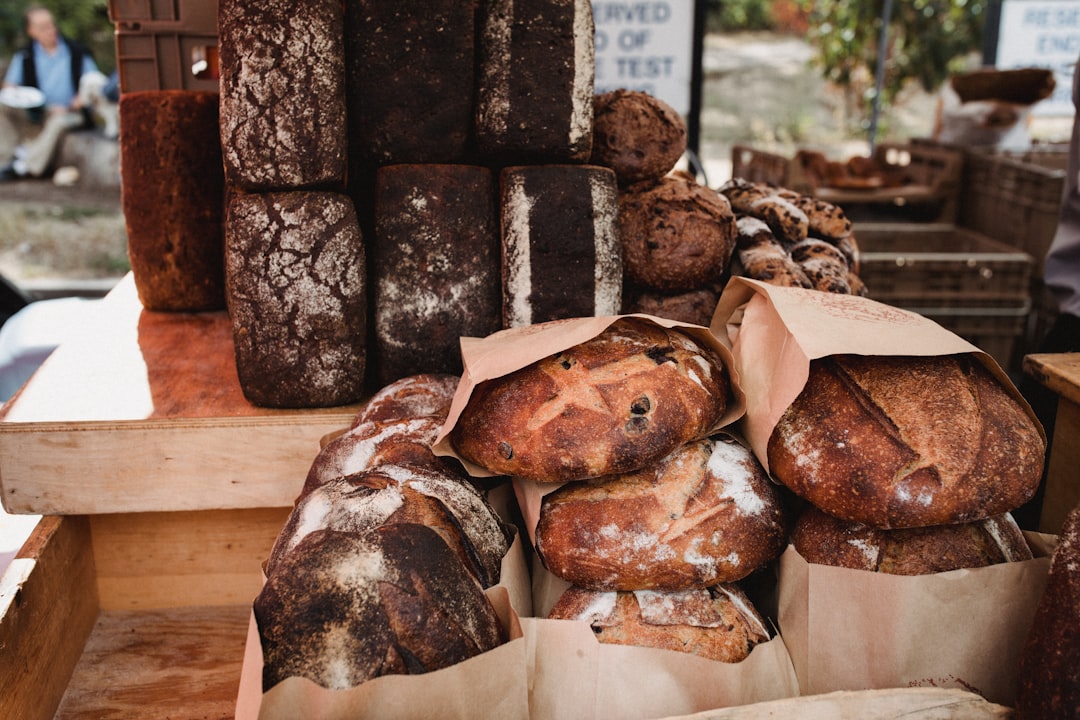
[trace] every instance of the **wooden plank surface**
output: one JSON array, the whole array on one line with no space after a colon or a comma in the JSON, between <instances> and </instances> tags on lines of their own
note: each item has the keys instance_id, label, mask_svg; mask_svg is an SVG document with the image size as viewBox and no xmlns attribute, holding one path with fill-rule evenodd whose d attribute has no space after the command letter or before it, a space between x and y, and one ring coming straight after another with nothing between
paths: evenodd
<instances>
[{"instance_id":1,"label":"wooden plank surface","mask_svg":"<svg viewBox=\"0 0 1080 720\"><path fill-rule=\"evenodd\" d=\"M56 351L0 413L0 488L4 505L11 513L72 514L285 506L291 503L324 436L348 426L358 406L293 410L258 408L244 399L235 368L230 321L225 313L155 313L142 310L130 274L103 300L97 318Z\"/></svg>"},{"instance_id":2,"label":"wooden plank surface","mask_svg":"<svg viewBox=\"0 0 1080 720\"><path fill-rule=\"evenodd\" d=\"M250 614L250 605L195 607L153 611L118 611L102 612L88 640L55 716L59 720L130 720L158 720L192 718L211 720L233 718Z\"/></svg>"},{"instance_id":3,"label":"wooden plank surface","mask_svg":"<svg viewBox=\"0 0 1080 720\"><path fill-rule=\"evenodd\" d=\"M1063 353L1059 354L1033 354L1025 356L1023 363L1024 372L1062 397L1068 399L1074 403L1080 404L1080 353Z\"/></svg>"},{"instance_id":4,"label":"wooden plank surface","mask_svg":"<svg viewBox=\"0 0 1080 720\"><path fill-rule=\"evenodd\" d=\"M1046 481L1039 526L1040 533L1060 534L1066 515L1080 504L1080 405L1064 397L1059 403L1054 428L1054 433L1046 476Z\"/></svg>"},{"instance_id":5,"label":"wooden plank surface","mask_svg":"<svg viewBox=\"0 0 1080 720\"><path fill-rule=\"evenodd\" d=\"M34 720L51 718L59 703L98 614L98 605L87 518L45 517L39 524L0 579L0 718Z\"/></svg>"}]
</instances>

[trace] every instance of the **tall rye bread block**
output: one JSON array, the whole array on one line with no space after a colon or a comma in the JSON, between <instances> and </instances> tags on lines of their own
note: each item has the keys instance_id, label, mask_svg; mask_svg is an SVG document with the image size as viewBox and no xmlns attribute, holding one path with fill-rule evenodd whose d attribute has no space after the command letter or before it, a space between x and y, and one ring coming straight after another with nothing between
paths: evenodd
<instances>
[{"instance_id":1,"label":"tall rye bread block","mask_svg":"<svg viewBox=\"0 0 1080 720\"><path fill-rule=\"evenodd\" d=\"M120 135L122 203L128 240L128 255L138 296L147 310L200 312L225 308L222 250L223 238L224 180L218 130L218 93L205 91L157 90L125 93L120 100Z\"/></svg>"},{"instance_id":2,"label":"tall rye bread block","mask_svg":"<svg viewBox=\"0 0 1080 720\"><path fill-rule=\"evenodd\" d=\"M462 370L459 341L460 336L483 337L501 328L500 257L497 188L494 172L484 167L463 165L409 164L381 167L376 174L375 233L370 250L374 297L375 351L369 358L380 387L408 375L423 373L461 374Z\"/></svg>"},{"instance_id":3,"label":"tall rye bread block","mask_svg":"<svg viewBox=\"0 0 1080 720\"><path fill-rule=\"evenodd\" d=\"M484 0L481 5L476 132L477 144L482 157L497 160L503 164L533 163L586 162L591 155L593 128L594 49L594 27L591 3L587 0Z\"/></svg>"},{"instance_id":4,"label":"tall rye bread block","mask_svg":"<svg viewBox=\"0 0 1080 720\"><path fill-rule=\"evenodd\" d=\"M428 0L421 5L373 0L350 0L346 5L346 69L350 142L355 160L363 164L464 162L471 147L476 79L476 2L467 0Z\"/></svg>"},{"instance_id":5,"label":"tall rye bread block","mask_svg":"<svg viewBox=\"0 0 1080 720\"><path fill-rule=\"evenodd\" d=\"M241 387L247 400L259 406L297 408L335 406L357 401L362 394L365 364L367 298L365 292L365 250L353 205L347 196L328 192L295 191L259 194L231 193L226 216L225 245L226 292L234 332L236 363Z\"/></svg>"},{"instance_id":6,"label":"tall rye bread block","mask_svg":"<svg viewBox=\"0 0 1080 720\"><path fill-rule=\"evenodd\" d=\"M617 230L617 187L614 173L610 169L583 165L537 165L509 167L502 170L500 185L500 208L502 233L503 326L509 328L564 318L613 315L620 313L622 286L622 256Z\"/></svg>"},{"instance_id":7,"label":"tall rye bread block","mask_svg":"<svg viewBox=\"0 0 1080 720\"><path fill-rule=\"evenodd\" d=\"M340 188L345 182L347 160L344 35L344 9L340 0L265 0L255 3L238 0L221 0L217 8L220 49L221 138L227 181L233 187L254 191L308 188Z\"/></svg>"}]
</instances>

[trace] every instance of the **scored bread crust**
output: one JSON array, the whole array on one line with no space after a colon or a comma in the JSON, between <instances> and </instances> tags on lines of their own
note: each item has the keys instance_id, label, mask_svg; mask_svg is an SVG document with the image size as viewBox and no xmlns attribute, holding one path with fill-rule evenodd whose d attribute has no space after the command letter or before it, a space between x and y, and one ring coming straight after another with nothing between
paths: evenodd
<instances>
[{"instance_id":1,"label":"scored bread crust","mask_svg":"<svg viewBox=\"0 0 1080 720\"><path fill-rule=\"evenodd\" d=\"M791 543L805 560L811 563L900 575L917 575L944 572L964 568L978 568L1000 563L1031 560L1032 554L1018 525L1008 513L973 522L917 528L886 530L837 519L809 505L795 524L791 534Z\"/></svg>"},{"instance_id":2,"label":"scored bread crust","mask_svg":"<svg viewBox=\"0 0 1080 720\"><path fill-rule=\"evenodd\" d=\"M549 618L589 622L598 642L673 650L723 662L738 662L746 658L757 644L768 641L770 635L761 617L741 588L734 584L722 584L709 588L674 592L634 591L597 591L571 586L562 594L549 613Z\"/></svg>"},{"instance_id":3,"label":"scored bread crust","mask_svg":"<svg viewBox=\"0 0 1080 720\"><path fill-rule=\"evenodd\" d=\"M449 437L460 456L492 472L543 482L562 482L636 470L663 457L687 441L708 435L723 415L730 390L727 372L718 354L678 330L664 328L648 320L633 317L619 319L597 337L543 359L510 374L478 384Z\"/></svg>"},{"instance_id":4,"label":"scored bread crust","mask_svg":"<svg viewBox=\"0 0 1080 720\"><path fill-rule=\"evenodd\" d=\"M784 546L785 530L780 495L750 451L727 437L716 436L686 444L655 464L634 473L565 485L544 497L535 534L537 551L549 572L582 587L611 590L649 589L674 591L740 580L778 555Z\"/></svg>"},{"instance_id":5,"label":"scored bread crust","mask_svg":"<svg viewBox=\"0 0 1080 720\"><path fill-rule=\"evenodd\" d=\"M838 355L812 361L806 386L774 427L768 443L767 455L771 474L804 499L833 516L882 528L918 527L972 521L1011 511L1031 498L1041 478L1045 446L1036 422L974 356L898 357Z\"/></svg>"}]
</instances>

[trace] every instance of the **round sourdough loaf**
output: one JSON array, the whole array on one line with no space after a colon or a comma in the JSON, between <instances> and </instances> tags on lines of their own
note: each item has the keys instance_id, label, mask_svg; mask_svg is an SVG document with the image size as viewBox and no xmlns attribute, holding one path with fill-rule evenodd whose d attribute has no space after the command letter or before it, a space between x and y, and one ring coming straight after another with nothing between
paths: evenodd
<instances>
[{"instance_id":1,"label":"round sourdough loaf","mask_svg":"<svg viewBox=\"0 0 1080 720\"><path fill-rule=\"evenodd\" d=\"M498 583L503 558L509 547L511 534L481 493L466 479L432 469L383 464L372 470L338 478L322 485L299 498L273 546L267 564L267 572L272 573L306 536L320 529L350 532L361 532L380 525L407 523L419 523L435 529L485 588Z\"/></svg>"},{"instance_id":2,"label":"round sourdough loaf","mask_svg":"<svg viewBox=\"0 0 1080 720\"><path fill-rule=\"evenodd\" d=\"M791 543L806 562L899 575L917 575L944 572L964 568L978 568L1000 563L1031 560L1032 554L1019 527L1008 513L973 522L917 528L885 530L835 518L809 505L794 525L791 535Z\"/></svg>"},{"instance_id":3,"label":"round sourdough loaf","mask_svg":"<svg viewBox=\"0 0 1080 720\"><path fill-rule=\"evenodd\" d=\"M656 463L634 473L565 485L544 497L535 533L537 551L549 572L582 587L607 590L650 589L672 591L703 587L742 579L778 555L786 542L780 495L750 451L723 435L688 443Z\"/></svg>"},{"instance_id":4,"label":"round sourdough loaf","mask_svg":"<svg viewBox=\"0 0 1080 720\"><path fill-rule=\"evenodd\" d=\"M562 482L637 470L659 459L686 442L709 434L720 419L727 405L729 381L720 356L683 333L638 317L620 318L598 336L504 376L479 383L451 433L451 442L462 457L497 474L512 475L540 482Z\"/></svg>"},{"instance_id":5,"label":"round sourdough loaf","mask_svg":"<svg viewBox=\"0 0 1080 720\"><path fill-rule=\"evenodd\" d=\"M615 172L619 185L624 186L645 180L657 180L673 169L686 150L688 133L686 123L675 109L663 101L645 92L617 89L594 96L592 163L609 167Z\"/></svg>"},{"instance_id":6,"label":"round sourdough loaf","mask_svg":"<svg viewBox=\"0 0 1080 720\"><path fill-rule=\"evenodd\" d=\"M1031 497L1041 480L1045 443L1036 424L1022 406L974 356L896 357L837 355L812 361L806 386L772 431L767 450L770 471L775 478L814 505L833 516L882 528L916 527L973 521L1013 510Z\"/></svg>"},{"instance_id":7,"label":"round sourdough loaf","mask_svg":"<svg viewBox=\"0 0 1080 720\"><path fill-rule=\"evenodd\" d=\"M707 588L677 592L633 591L593 591L572 586L563 593L550 611L549 618L584 621L589 623L598 640L603 643L648 647L684 652L723 662L738 662L746 658L757 644L768 641L769 635L762 619L741 588L732 583Z\"/></svg>"},{"instance_id":8,"label":"round sourdough loaf","mask_svg":"<svg viewBox=\"0 0 1080 720\"><path fill-rule=\"evenodd\" d=\"M361 407L352 421L352 428L367 422L387 422L426 416L435 416L440 422L445 420L459 380L458 376L450 374L432 373L423 373L405 377L390 383L374 393Z\"/></svg>"},{"instance_id":9,"label":"round sourdough loaf","mask_svg":"<svg viewBox=\"0 0 1080 720\"><path fill-rule=\"evenodd\" d=\"M390 674L418 674L443 668L497 647L506 639L497 615L478 584L435 531L417 524L396 524L357 534L322 530L309 534L275 569L252 604L263 651L263 691L292 676L304 677L327 689L345 689L379 676Z\"/></svg>"}]
</instances>

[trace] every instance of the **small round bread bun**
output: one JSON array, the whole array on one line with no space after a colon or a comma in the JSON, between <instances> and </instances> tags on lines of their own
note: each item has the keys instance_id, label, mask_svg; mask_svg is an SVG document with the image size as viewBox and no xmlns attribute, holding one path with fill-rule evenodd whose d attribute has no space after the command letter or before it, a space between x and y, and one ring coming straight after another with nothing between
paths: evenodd
<instances>
[{"instance_id":1,"label":"small round bread bun","mask_svg":"<svg viewBox=\"0 0 1080 720\"><path fill-rule=\"evenodd\" d=\"M926 357L836 355L812 360L805 388L780 417L768 440L767 455L771 475L798 495L832 516L881 528L902 528L961 523L988 518L1018 508L1034 494L1042 475L1046 447L1038 426L1022 405L973 354Z\"/></svg>"},{"instance_id":2,"label":"small round bread bun","mask_svg":"<svg viewBox=\"0 0 1080 720\"><path fill-rule=\"evenodd\" d=\"M722 359L714 350L678 330L665 328L644 318L628 317L619 319L594 338L506 375L478 384L449 436L460 456L496 474L516 476L539 482L561 482L635 471L663 457L685 442L708 435L723 416L731 387Z\"/></svg>"},{"instance_id":3,"label":"small round bread bun","mask_svg":"<svg viewBox=\"0 0 1080 720\"><path fill-rule=\"evenodd\" d=\"M769 641L769 633L761 617L741 589L732 583L707 588L679 592L631 591L594 591L572 586L563 593L550 611L549 618L589 622L599 642L662 649L688 653L717 661L735 663L745 659L757 644Z\"/></svg>"},{"instance_id":4,"label":"small round bread bun","mask_svg":"<svg viewBox=\"0 0 1080 720\"><path fill-rule=\"evenodd\" d=\"M1020 529L1010 514L1006 513L975 522L907 529L885 530L837 519L809 505L800 516L791 533L791 543L806 562L899 575L917 575L944 572L964 568L978 568L1000 563L1028 560L1033 556Z\"/></svg>"},{"instance_id":5,"label":"small round bread bun","mask_svg":"<svg viewBox=\"0 0 1080 720\"><path fill-rule=\"evenodd\" d=\"M537 554L551 573L579 586L599 590L628 590L647 589L673 591L703 587L742 579L779 555L784 546L786 533L779 492L751 452L729 436L719 435L686 444L657 463L635 473L564 485L543 498L535 533Z\"/></svg>"},{"instance_id":6,"label":"small round bread bun","mask_svg":"<svg viewBox=\"0 0 1080 720\"><path fill-rule=\"evenodd\" d=\"M363 405L353 419L352 428L367 422L388 422L425 416L435 416L442 422L446 417L460 378L450 374L426 373L405 377L393 382L374 393Z\"/></svg>"},{"instance_id":7,"label":"small round bread bun","mask_svg":"<svg viewBox=\"0 0 1080 720\"><path fill-rule=\"evenodd\" d=\"M394 524L359 533L320 530L307 535L269 577L252 605L264 657L263 684L264 692L288 677L304 677L326 689L346 689L387 674L419 674L447 667L494 648L505 641L505 635L493 607L478 584L435 531L418 524Z\"/></svg>"},{"instance_id":8,"label":"small round bread bun","mask_svg":"<svg viewBox=\"0 0 1080 720\"><path fill-rule=\"evenodd\" d=\"M615 172L618 184L624 186L645 180L655 180L661 178L674 168L686 149L688 133L685 122L675 109L660 99L641 91L619 89L596 95L594 101L593 143L591 163L611 168Z\"/></svg>"},{"instance_id":9,"label":"small round bread bun","mask_svg":"<svg viewBox=\"0 0 1080 720\"><path fill-rule=\"evenodd\" d=\"M483 586L488 587L498 583L503 558L513 537L481 493L467 479L431 469L383 464L374 469L335 479L316 488L298 500L276 540L265 568L270 574L308 534L321 529L351 532L360 532L380 525L407 522L420 523L436 529Z\"/></svg>"}]
</instances>

